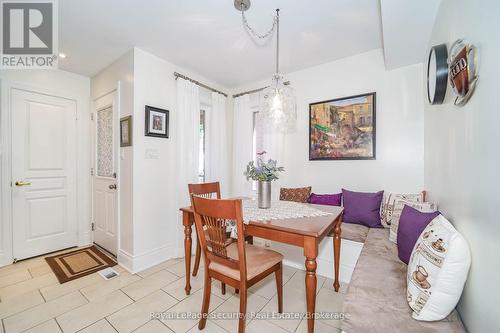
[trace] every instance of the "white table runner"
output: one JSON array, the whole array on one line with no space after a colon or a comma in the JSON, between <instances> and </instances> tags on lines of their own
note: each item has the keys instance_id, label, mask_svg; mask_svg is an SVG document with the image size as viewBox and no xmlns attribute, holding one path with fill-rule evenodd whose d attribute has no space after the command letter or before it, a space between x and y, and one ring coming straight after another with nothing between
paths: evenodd
<instances>
[{"instance_id":1,"label":"white table runner","mask_svg":"<svg viewBox=\"0 0 500 333\"><path fill-rule=\"evenodd\" d=\"M251 221L255 221L279 219L284 219L308 217L313 217L331 215L331 213L323 211L302 203L283 201L275 201L271 202L271 208L263 209L258 208L257 200L245 199L247 200L242 200L243 212L243 219L245 224L247 224ZM228 221L227 226L227 231L231 231L231 238L237 238L236 221Z\"/></svg>"},{"instance_id":2,"label":"white table runner","mask_svg":"<svg viewBox=\"0 0 500 333\"><path fill-rule=\"evenodd\" d=\"M306 204L286 201L275 201L271 202L271 207L267 209L262 209L258 208L257 200L242 200L243 208L243 215L244 223L248 224L249 221L271 220L276 219L284 219L293 218L312 217L330 215L332 214L330 213L314 208Z\"/></svg>"}]
</instances>

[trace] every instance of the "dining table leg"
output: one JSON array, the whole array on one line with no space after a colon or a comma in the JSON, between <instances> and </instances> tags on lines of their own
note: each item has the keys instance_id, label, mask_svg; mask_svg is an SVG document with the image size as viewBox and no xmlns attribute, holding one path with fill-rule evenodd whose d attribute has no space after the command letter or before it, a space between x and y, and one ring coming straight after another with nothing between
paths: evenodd
<instances>
[{"instance_id":1,"label":"dining table leg","mask_svg":"<svg viewBox=\"0 0 500 333\"><path fill-rule=\"evenodd\" d=\"M191 252L192 242L192 223L190 214L187 212L183 212L183 217L182 215L184 230L184 239L185 261L185 269L186 273L185 276L186 282L185 289L186 295L189 295L191 290L190 279Z\"/></svg>"},{"instance_id":2,"label":"dining table leg","mask_svg":"<svg viewBox=\"0 0 500 333\"><path fill-rule=\"evenodd\" d=\"M337 220L333 231L333 240L334 262L334 281L333 286L335 291L338 292L340 286L339 277L340 252L341 244L341 228L342 218L340 215Z\"/></svg>"},{"instance_id":3,"label":"dining table leg","mask_svg":"<svg viewBox=\"0 0 500 333\"><path fill-rule=\"evenodd\" d=\"M306 258L305 263L306 272L305 283L306 290L307 318L308 333L314 333L315 310L316 296L317 281L316 272L317 264L316 260L318 251L318 247L317 242L315 238L304 238L304 254Z\"/></svg>"}]
</instances>

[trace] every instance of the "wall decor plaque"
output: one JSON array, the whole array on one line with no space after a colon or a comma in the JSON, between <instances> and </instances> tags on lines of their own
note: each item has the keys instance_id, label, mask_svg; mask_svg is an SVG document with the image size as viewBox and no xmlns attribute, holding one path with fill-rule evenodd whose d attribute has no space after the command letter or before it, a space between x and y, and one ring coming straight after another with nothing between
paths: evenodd
<instances>
[{"instance_id":1,"label":"wall decor plaque","mask_svg":"<svg viewBox=\"0 0 500 333\"><path fill-rule=\"evenodd\" d=\"M461 106L465 105L472 95L478 79L478 52L476 47L459 38L451 47L449 61L449 78L450 84L456 96L454 104L458 106Z\"/></svg>"}]
</instances>

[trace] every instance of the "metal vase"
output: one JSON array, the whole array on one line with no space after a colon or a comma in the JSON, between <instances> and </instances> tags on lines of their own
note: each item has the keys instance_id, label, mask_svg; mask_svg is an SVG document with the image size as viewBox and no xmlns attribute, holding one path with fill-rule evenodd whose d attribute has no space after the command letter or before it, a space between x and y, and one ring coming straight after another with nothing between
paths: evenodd
<instances>
[{"instance_id":1,"label":"metal vase","mask_svg":"<svg viewBox=\"0 0 500 333\"><path fill-rule=\"evenodd\" d=\"M271 182L269 181L259 181L258 184L258 207L262 209L267 209L271 207Z\"/></svg>"}]
</instances>

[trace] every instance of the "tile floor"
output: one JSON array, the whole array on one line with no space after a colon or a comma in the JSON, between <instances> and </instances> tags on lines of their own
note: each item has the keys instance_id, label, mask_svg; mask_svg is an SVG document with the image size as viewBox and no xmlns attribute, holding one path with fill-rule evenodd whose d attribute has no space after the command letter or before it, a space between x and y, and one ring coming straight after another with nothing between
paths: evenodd
<instances>
[{"instance_id":1,"label":"tile floor","mask_svg":"<svg viewBox=\"0 0 500 333\"><path fill-rule=\"evenodd\" d=\"M203 268L197 276L191 279L192 288L190 296L186 296L184 290L184 261L180 259L172 259L136 274L130 274L119 266L114 266L121 276L105 282L97 273L60 285L43 258L39 257L0 268L0 333L33 332L53 333L60 332L149 332L153 333L170 332L199 332L196 319L174 319L168 316L173 313L199 313L201 305L203 288ZM213 282L210 309L214 314L203 331L207 333L225 333L237 331L237 319L219 319L218 314L238 312L239 300L233 289L228 286L226 295L221 294L219 282ZM304 272L285 266L284 271L284 312L305 313L305 301ZM276 289L273 275L249 289L248 312L260 314L277 312ZM271 319L247 319L247 333L299 333L307 331L307 323L304 319L277 318ZM341 288L341 293L333 292L331 280L318 276L317 300L316 311L321 312L340 312L344 296L345 284ZM339 333L340 321L331 319L316 320L316 333ZM161 314L152 320L150 313Z\"/></svg>"}]
</instances>

